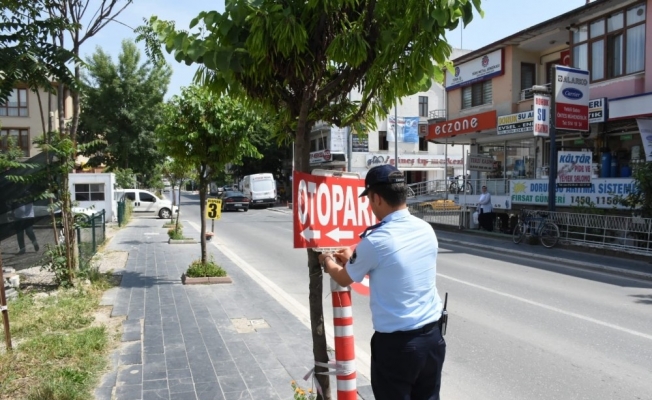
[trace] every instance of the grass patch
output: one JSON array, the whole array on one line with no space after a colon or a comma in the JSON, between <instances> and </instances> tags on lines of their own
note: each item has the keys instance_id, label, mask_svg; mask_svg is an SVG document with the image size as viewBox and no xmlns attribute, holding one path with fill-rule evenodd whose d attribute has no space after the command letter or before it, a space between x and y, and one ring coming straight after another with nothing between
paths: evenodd
<instances>
[{"instance_id":1,"label":"grass patch","mask_svg":"<svg viewBox=\"0 0 652 400\"><path fill-rule=\"evenodd\" d=\"M197 260L193 261L186 272L186 276L191 278L200 277L223 277L228 275L225 270L211 259L204 264L202 264L201 260Z\"/></svg>"},{"instance_id":2,"label":"grass patch","mask_svg":"<svg viewBox=\"0 0 652 400\"><path fill-rule=\"evenodd\" d=\"M21 294L18 299L9 303L11 329L14 351L5 352L3 346L0 351L0 399L69 400L88 399L93 397L92 392L99 378L108 364L107 355L111 348L112 337L106 327L93 324L102 294L111 284L103 278L90 285L52 292L47 296L32 294ZM0 325L0 335L4 337L3 329Z\"/></svg>"}]
</instances>

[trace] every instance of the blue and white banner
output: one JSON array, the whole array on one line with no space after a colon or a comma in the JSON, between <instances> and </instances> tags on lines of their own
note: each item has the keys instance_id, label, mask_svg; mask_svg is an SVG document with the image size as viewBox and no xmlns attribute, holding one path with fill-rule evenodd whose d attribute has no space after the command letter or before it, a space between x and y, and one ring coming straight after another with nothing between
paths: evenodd
<instances>
[{"instance_id":1,"label":"blue and white banner","mask_svg":"<svg viewBox=\"0 0 652 400\"><path fill-rule=\"evenodd\" d=\"M643 144L645 154L645 158L648 162L652 161L652 119L637 119L637 123L639 128Z\"/></svg>"},{"instance_id":2,"label":"blue and white banner","mask_svg":"<svg viewBox=\"0 0 652 400\"><path fill-rule=\"evenodd\" d=\"M419 126L419 117L398 117L398 142L413 143L419 143L419 138L418 130ZM390 142L394 142L395 140L394 134L395 130L395 123L394 116L389 116L388 122L387 141Z\"/></svg>"}]
</instances>

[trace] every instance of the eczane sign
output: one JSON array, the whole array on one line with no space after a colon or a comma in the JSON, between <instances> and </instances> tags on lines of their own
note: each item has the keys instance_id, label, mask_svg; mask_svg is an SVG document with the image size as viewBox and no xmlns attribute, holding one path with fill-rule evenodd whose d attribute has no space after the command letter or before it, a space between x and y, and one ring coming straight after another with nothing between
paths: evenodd
<instances>
[{"instance_id":1,"label":"eczane sign","mask_svg":"<svg viewBox=\"0 0 652 400\"><path fill-rule=\"evenodd\" d=\"M364 179L354 179L313 175L294 171L293 177L293 212L294 248L341 247L352 246L359 242L359 235L369 226L374 225L377 221L371 210L367 197L358 198L364 189Z\"/></svg>"}]
</instances>

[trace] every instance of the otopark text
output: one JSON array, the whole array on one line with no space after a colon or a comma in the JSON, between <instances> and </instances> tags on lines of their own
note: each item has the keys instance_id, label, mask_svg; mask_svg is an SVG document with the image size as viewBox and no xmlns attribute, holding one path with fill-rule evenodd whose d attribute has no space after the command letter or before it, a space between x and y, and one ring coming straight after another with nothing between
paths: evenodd
<instances>
[{"instance_id":1,"label":"otopark text","mask_svg":"<svg viewBox=\"0 0 652 400\"><path fill-rule=\"evenodd\" d=\"M369 206L369 201L367 197L358 197L364 191L364 180L333 177L319 176L295 172L293 180L296 204L293 208L294 236L295 248L350 246L358 242L360 233L377 222Z\"/></svg>"}]
</instances>

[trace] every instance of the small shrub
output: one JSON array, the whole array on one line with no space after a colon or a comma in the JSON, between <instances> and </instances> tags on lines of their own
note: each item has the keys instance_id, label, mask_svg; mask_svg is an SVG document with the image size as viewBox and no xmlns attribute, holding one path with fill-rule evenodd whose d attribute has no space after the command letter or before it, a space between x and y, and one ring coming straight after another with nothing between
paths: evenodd
<instances>
[{"instance_id":1,"label":"small shrub","mask_svg":"<svg viewBox=\"0 0 652 400\"><path fill-rule=\"evenodd\" d=\"M186 272L186 276L194 278L197 277L223 277L227 275L226 271L220 266L212 259L204 264L202 264L201 260L197 260L193 261Z\"/></svg>"},{"instance_id":2,"label":"small shrub","mask_svg":"<svg viewBox=\"0 0 652 400\"><path fill-rule=\"evenodd\" d=\"M304 389L299 386L295 381L291 381L291 386L293 390L294 394L294 399L297 400L314 400L316 397L316 395L312 389Z\"/></svg>"},{"instance_id":3,"label":"small shrub","mask_svg":"<svg viewBox=\"0 0 652 400\"><path fill-rule=\"evenodd\" d=\"M183 234L182 228L180 227L178 228L172 228L167 231L169 238L175 240L180 240L184 239Z\"/></svg>"},{"instance_id":4,"label":"small shrub","mask_svg":"<svg viewBox=\"0 0 652 400\"><path fill-rule=\"evenodd\" d=\"M59 245L47 245L43 255L43 259L41 261L42 265L41 269L50 272L54 273L56 286L67 287L71 287L75 284L73 283L74 275L68 269L66 263L66 251L65 244L61 244Z\"/></svg>"}]
</instances>

